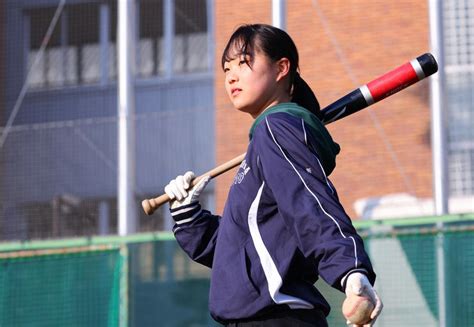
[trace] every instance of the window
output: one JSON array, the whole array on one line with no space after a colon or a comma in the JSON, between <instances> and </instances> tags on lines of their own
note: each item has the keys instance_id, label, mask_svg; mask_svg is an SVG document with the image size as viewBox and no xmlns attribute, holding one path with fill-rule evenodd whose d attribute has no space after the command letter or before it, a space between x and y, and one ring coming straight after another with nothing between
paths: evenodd
<instances>
[{"instance_id":1,"label":"window","mask_svg":"<svg viewBox=\"0 0 474 327\"><path fill-rule=\"evenodd\" d=\"M26 230L19 229L15 231L17 235L22 235L21 237L27 239L37 239L73 237L89 235L108 235L117 233L117 221L112 217L117 217L117 204L115 199L82 199L76 196L68 194L53 197L50 202L34 203L26 203L24 208L26 223ZM19 224L11 224L16 227Z\"/></svg>"},{"instance_id":2,"label":"window","mask_svg":"<svg viewBox=\"0 0 474 327\"><path fill-rule=\"evenodd\" d=\"M45 49L44 53L40 53L40 48L47 31L52 21L56 8L36 9L28 12L29 24L28 29L29 37L28 68L31 72L29 83L30 88L49 88L70 85L95 83L99 81L100 75L99 17L99 7L95 4L83 4L69 6L65 8L54 28L54 32ZM36 60L36 65L32 65Z\"/></svg>"},{"instance_id":3,"label":"window","mask_svg":"<svg viewBox=\"0 0 474 327\"><path fill-rule=\"evenodd\" d=\"M165 15L165 2L161 0L140 0L139 5L139 35L138 46L139 52L137 58L140 76L145 77L165 75L167 67L172 67L172 73L186 73L199 72L208 70L208 44L207 7L206 0L174 0L173 5L174 11L173 20ZM164 31L168 28L174 29L171 44L167 44ZM171 58L167 59L165 51L168 47L173 50ZM167 27L168 20L175 24ZM168 59L173 62L167 63Z\"/></svg>"},{"instance_id":4,"label":"window","mask_svg":"<svg viewBox=\"0 0 474 327\"><path fill-rule=\"evenodd\" d=\"M175 24L174 49L175 54L174 57L173 70L176 72L184 72L205 71L208 67L207 52L208 54L207 39L207 25L206 4L206 0L196 0L192 1L184 0L175 0Z\"/></svg>"},{"instance_id":5,"label":"window","mask_svg":"<svg viewBox=\"0 0 474 327\"><path fill-rule=\"evenodd\" d=\"M138 44L139 54L138 58L139 64L139 73L142 77L146 77L156 75L163 75L165 71L164 60L164 35L163 4L163 0L155 1L141 1L139 5L140 18L139 29L139 37Z\"/></svg>"},{"instance_id":6,"label":"window","mask_svg":"<svg viewBox=\"0 0 474 327\"><path fill-rule=\"evenodd\" d=\"M67 8L66 17L66 25L68 29L66 44L67 50L67 58L73 71L71 75L78 84L86 84L98 82L100 77L100 57L99 34L99 6L95 4L85 4L81 5L71 6Z\"/></svg>"},{"instance_id":7,"label":"window","mask_svg":"<svg viewBox=\"0 0 474 327\"><path fill-rule=\"evenodd\" d=\"M59 65L59 59L61 51L60 44L61 28L61 24L56 24L52 36L49 41L48 46L42 56L37 58L43 39L55 13L55 8L35 10L29 14L29 43L30 47L28 55L28 67L30 70L36 58L36 65L32 69L29 83L31 87L36 87L52 86L64 83L63 74L57 70L63 65Z\"/></svg>"},{"instance_id":8,"label":"window","mask_svg":"<svg viewBox=\"0 0 474 327\"><path fill-rule=\"evenodd\" d=\"M28 66L31 71L29 87L35 89L47 89L75 85L94 84L113 81L117 78L117 2L98 2L94 3L87 2L83 4L69 5L65 7L43 54L38 53L57 7L26 10ZM136 55L137 65L137 78L149 78L210 71L209 59L208 24L207 9L208 4L206 0L176 0L172 1L158 0L137 0L137 51ZM167 10L166 5L173 9L173 15L166 15ZM36 65L32 66L36 59Z\"/></svg>"}]
</instances>

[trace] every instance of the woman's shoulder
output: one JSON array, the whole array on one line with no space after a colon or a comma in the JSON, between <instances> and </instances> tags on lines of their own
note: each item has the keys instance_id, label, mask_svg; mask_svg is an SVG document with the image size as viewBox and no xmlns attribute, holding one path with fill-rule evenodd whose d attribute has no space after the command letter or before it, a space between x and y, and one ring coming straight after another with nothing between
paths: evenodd
<instances>
[{"instance_id":1,"label":"woman's shoulder","mask_svg":"<svg viewBox=\"0 0 474 327\"><path fill-rule=\"evenodd\" d=\"M271 142L277 140L281 143L291 147L298 142L306 144L316 151L321 159L327 175L331 173L335 166L335 157L340 151L340 147L332 138L329 132L321 121L313 114L307 110L296 105L294 106L289 106L280 110L269 111L254 128L254 138L261 140L266 145L265 138Z\"/></svg>"},{"instance_id":2,"label":"woman's shoulder","mask_svg":"<svg viewBox=\"0 0 474 327\"><path fill-rule=\"evenodd\" d=\"M272 133L281 134L286 134L291 131L296 131L301 129L302 125L301 119L287 112L281 111L283 112L273 112L267 115L253 126L250 137L251 139L255 137L271 137Z\"/></svg>"},{"instance_id":3,"label":"woman's shoulder","mask_svg":"<svg viewBox=\"0 0 474 327\"><path fill-rule=\"evenodd\" d=\"M302 118L305 121L317 120L319 119L307 110L299 106L295 103L281 103L268 109L258 116L254 122L250 130L250 138L252 138L256 130L260 128L265 128L270 122L274 125L285 127L285 126L290 127L292 126L297 127L301 127L301 122Z\"/></svg>"}]
</instances>

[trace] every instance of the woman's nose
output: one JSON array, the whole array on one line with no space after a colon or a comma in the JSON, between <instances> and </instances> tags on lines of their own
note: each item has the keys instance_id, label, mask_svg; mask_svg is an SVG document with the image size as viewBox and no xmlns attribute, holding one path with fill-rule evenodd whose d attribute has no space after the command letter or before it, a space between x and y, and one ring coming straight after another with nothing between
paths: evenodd
<instances>
[{"instance_id":1,"label":"woman's nose","mask_svg":"<svg viewBox=\"0 0 474 327\"><path fill-rule=\"evenodd\" d=\"M238 76L233 71L229 71L227 75L227 79L228 83L232 84L233 83L237 81L238 80Z\"/></svg>"}]
</instances>

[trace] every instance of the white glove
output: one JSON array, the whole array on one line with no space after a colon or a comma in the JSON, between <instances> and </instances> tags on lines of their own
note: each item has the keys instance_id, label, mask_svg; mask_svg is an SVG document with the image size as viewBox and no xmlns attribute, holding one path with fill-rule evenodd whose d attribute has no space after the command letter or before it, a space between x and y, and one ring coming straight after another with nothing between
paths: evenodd
<instances>
[{"instance_id":1,"label":"white glove","mask_svg":"<svg viewBox=\"0 0 474 327\"><path fill-rule=\"evenodd\" d=\"M370 283L366 275L358 272L350 274L347 278L345 292L347 297L353 294L366 297L370 299L375 305L375 307L371 314L371 321L367 324L362 326L367 327L373 326L376 319L380 313L383 307L383 303L374 289ZM346 322L349 324L351 322ZM353 326L358 326L357 324Z\"/></svg>"},{"instance_id":2,"label":"white glove","mask_svg":"<svg viewBox=\"0 0 474 327\"><path fill-rule=\"evenodd\" d=\"M206 176L201 179L195 186L190 189L191 181L195 178L195 174L190 170L183 175L178 176L167 185L165 187L164 192L169 196L170 200L170 205L171 209L175 209L179 207L187 205L191 203L199 200L199 197L204 188L206 187L210 180L210 176Z\"/></svg>"}]
</instances>

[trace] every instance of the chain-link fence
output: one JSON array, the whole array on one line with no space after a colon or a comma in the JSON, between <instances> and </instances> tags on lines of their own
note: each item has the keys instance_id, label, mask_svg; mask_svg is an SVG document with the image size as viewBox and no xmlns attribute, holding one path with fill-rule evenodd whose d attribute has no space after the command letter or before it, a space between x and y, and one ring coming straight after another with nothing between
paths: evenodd
<instances>
[{"instance_id":1,"label":"chain-link fence","mask_svg":"<svg viewBox=\"0 0 474 327\"><path fill-rule=\"evenodd\" d=\"M1 98L0 181L0 239L4 241L56 238L91 235L117 234L118 125L117 84L117 1L17 1L9 0L0 2L4 34L0 48L1 71L0 78ZM206 0L188 1L136 0L136 45L135 114L131 116L136 129L135 142L129 155L135 157L136 177L134 188L138 231L170 230L171 221L166 211L160 211L152 218L145 216L138 204L143 198L157 195L171 177L192 168L197 171L204 171L214 165L213 138L213 78L210 61L211 53L208 12L210 4ZM209 207L213 206L213 185L203 195Z\"/></svg>"}]
</instances>

